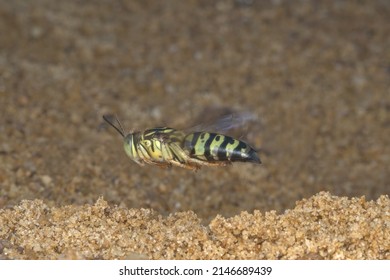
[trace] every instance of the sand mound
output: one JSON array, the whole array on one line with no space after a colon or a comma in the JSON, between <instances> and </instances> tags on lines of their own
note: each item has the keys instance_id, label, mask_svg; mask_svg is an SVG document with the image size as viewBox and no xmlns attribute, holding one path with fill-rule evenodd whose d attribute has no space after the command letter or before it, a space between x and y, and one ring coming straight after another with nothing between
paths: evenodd
<instances>
[{"instance_id":1,"label":"sand mound","mask_svg":"<svg viewBox=\"0 0 390 280\"><path fill-rule=\"evenodd\" d=\"M363 198L349 198L332 196L328 193L322 192L308 199L297 202L295 208L278 216L274 211L263 213L256 211L252 214L245 212L231 218L216 217L206 227L192 211L175 213L165 217L150 209L125 209L110 205L103 199L99 199L94 205L74 206L51 208L39 200L25 201L11 209L0 210L0 251L2 258L17 259L137 259L141 258L156 259L390 259L390 201L388 196L382 196L376 201L367 201Z\"/></svg>"}]
</instances>

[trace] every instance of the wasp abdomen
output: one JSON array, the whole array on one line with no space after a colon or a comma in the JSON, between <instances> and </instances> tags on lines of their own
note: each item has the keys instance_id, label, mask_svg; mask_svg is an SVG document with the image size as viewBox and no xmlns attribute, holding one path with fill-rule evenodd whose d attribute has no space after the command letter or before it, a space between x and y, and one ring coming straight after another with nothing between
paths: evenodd
<instances>
[{"instance_id":1,"label":"wasp abdomen","mask_svg":"<svg viewBox=\"0 0 390 280\"><path fill-rule=\"evenodd\" d=\"M261 162L255 150L251 146L244 142L222 134L203 132L196 132L187 135L184 140L183 145L188 152L189 156L203 161L214 162L224 162L229 161L233 162L237 161L244 162L250 162L261 163Z\"/></svg>"}]
</instances>

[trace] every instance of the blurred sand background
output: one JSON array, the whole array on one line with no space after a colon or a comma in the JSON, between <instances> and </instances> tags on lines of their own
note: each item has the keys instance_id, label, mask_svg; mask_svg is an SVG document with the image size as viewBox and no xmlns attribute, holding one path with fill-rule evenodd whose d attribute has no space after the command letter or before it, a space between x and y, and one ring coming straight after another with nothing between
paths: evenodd
<instances>
[{"instance_id":1,"label":"blurred sand background","mask_svg":"<svg viewBox=\"0 0 390 280\"><path fill-rule=\"evenodd\" d=\"M0 0L0 258L205 258L374 258L390 259L390 202L388 196L390 188L390 1L255 1L247 0L225 1L52 1L48 0L14 1ZM244 138L259 150L263 165L237 164L224 168L204 168L196 173L176 168L166 170L151 166L141 167L130 161L124 153L121 136L102 122L102 114L116 113L127 131L141 130L162 125L185 128L228 111L251 112L258 117L246 126ZM103 238L98 232L111 234Z\"/></svg>"}]
</instances>

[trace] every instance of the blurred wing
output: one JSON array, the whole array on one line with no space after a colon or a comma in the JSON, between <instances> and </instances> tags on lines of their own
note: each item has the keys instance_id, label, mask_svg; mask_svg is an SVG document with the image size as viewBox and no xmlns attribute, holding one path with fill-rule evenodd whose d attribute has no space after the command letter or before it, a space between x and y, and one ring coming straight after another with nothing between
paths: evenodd
<instances>
[{"instance_id":1,"label":"blurred wing","mask_svg":"<svg viewBox=\"0 0 390 280\"><path fill-rule=\"evenodd\" d=\"M190 128L190 132L191 131L197 132L202 131L220 133L222 134L230 130L243 127L247 122L252 120L256 120L256 116L254 114L248 113L244 112L246 113L234 113L226 115L220 118L213 122L208 123L204 123Z\"/></svg>"}]
</instances>

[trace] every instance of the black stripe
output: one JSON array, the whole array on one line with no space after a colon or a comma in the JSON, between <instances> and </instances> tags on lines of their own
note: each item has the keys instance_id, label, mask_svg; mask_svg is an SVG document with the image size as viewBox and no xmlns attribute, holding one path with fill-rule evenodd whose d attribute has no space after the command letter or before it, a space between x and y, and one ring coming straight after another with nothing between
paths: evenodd
<instances>
[{"instance_id":1,"label":"black stripe","mask_svg":"<svg viewBox=\"0 0 390 280\"><path fill-rule=\"evenodd\" d=\"M151 149L154 154L155 146L154 141L151 141Z\"/></svg>"},{"instance_id":2,"label":"black stripe","mask_svg":"<svg viewBox=\"0 0 390 280\"><path fill-rule=\"evenodd\" d=\"M233 144L235 142L234 139L228 136L224 136L224 140L218 148L218 154L217 152L218 158L219 160L224 161L228 160L227 156L227 152L226 148L228 144Z\"/></svg>"},{"instance_id":3,"label":"black stripe","mask_svg":"<svg viewBox=\"0 0 390 280\"><path fill-rule=\"evenodd\" d=\"M209 133L209 137L206 141L204 145L204 150L205 148L204 155L208 161L212 161L216 160L211 154L211 149L210 151L211 145L211 144L216 136L218 135L214 133Z\"/></svg>"},{"instance_id":4,"label":"black stripe","mask_svg":"<svg viewBox=\"0 0 390 280\"><path fill-rule=\"evenodd\" d=\"M195 154L195 146L201 133L202 132L195 132L194 134L193 132L193 137L191 141L190 146L188 147L190 150L190 154L193 155Z\"/></svg>"},{"instance_id":5,"label":"black stripe","mask_svg":"<svg viewBox=\"0 0 390 280\"><path fill-rule=\"evenodd\" d=\"M242 149L246 149L247 145L244 142L240 141L239 142L238 146L234 149L230 158L233 161L243 161L246 159L242 157L241 153Z\"/></svg>"},{"instance_id":6,"label":"black stripe","mask_svg":"<svg viewBox=\"0 0 390 280\"><path fill-rule=\"evenodd\" d=\"M166 127L158 127L154 128L145 130L143 134L145 138L146 137L150 137L156 135L168 133L170 133L174 130L172 128Z\"/></svg>"}]
</instances>

